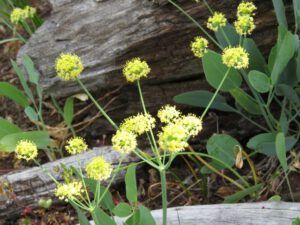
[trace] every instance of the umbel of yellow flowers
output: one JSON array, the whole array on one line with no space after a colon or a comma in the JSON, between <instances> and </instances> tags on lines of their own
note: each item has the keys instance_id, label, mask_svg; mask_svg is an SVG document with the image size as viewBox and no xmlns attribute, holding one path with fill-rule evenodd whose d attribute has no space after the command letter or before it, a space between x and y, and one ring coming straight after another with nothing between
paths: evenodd
<instances>
[{"instance_id":1,"label":"umbel of yellow flowers","mask_svg":"<svg viewBox=\"0 0 300 225\"><path fill-rule=\"evenodd\" d=\"M36 158L38 154L38 150L36 144L31 141L27 140L23 140L19 141L16 147L15 152L18 159L24 159L27 161L31 160Z\"/></svg>"},{"instance_id":2,"label":"umbel of yellow flowers","mask_svg":"<svg viewBox=\"0 0 300 225\"><path fill-rule=\"evenodd\" d=\"M28 6L27 5L24 9L18 8L14 8L11 13L10 15L10 19L11 23L16 25L17 24L26 20L26 19L33 18L36 13L36 9L32 7Z\"/></svg>"},{"instance_id":3,"label":"umbel of yellow flowers","mask_svg":"<svg viewBox=\"0 0 300 225\"><path fill-rule=\"evenodd\" d=\"M102 156L98 156L94 158L86 165L85 169L88 177L93 179L96 180L101 181L105 180L109 178L112 172L112 168L111 164L106 161Z\"/></svg>"},{"instance_id":4,"label":"umbel of yellow flowers","mask_svg":"<svg viewBox=\"0 0 300 225\"><path fill-rule=\"evenodd\" d=\"M87 151L88 147L86 143L83 138L79 137L76 137L72 138L67 141L67 145L65 147L66 151L72 155L78 154L84 151Z\"/></svg>"},{"instance_id":5,"label":"umbel of yellow flowers","mask_svg":"<svg viewBox=\"0 0 300 225\"><path fill-rule=\"evenodd\" d=\"M56 62L55 67L57 75L60 79L67 81L71 80L75 80L82 72L84 69L84 67L81 61L80 57L74 54L64 53L63 53L57 58Z\"/></svg>"},{"instance_id":6,"label":"umbel of yellow flowers","mask_svg":"<svg viewBox=\"0 0 300 225\"><path fill-rule=\"evenodd\" d=\"M227 22L227 20L224 14L219 12L216 12L212 15L214 16L209 17L208 21L207 22L207 28L213 31L217 31L221 28L226 26Z\"/></svg>"},{"instance_id":7,"label":"umbel of yellow flowers","mask_svg":"<svg viewBox=\"0 0 300 225\"><path fill-rule=\"evenodd\" d=\"M84 191L82 182L78 181L73 181L71 182L62 184L58 184L55 191L55 196L59 198L61 200L66 200L64 201L72 200L76 198L79 198Z\"/></svg>"},{"instance_id":8,"label":"umbel of yellow flowers","mask_svg":"<svg viewBox=\"0 0 300 225\"><path fill-rule=\"evenodd\" d=\"M228 48L224 49L222 57L222 60L225 65L230 68L241 69L243 69L248 68L249 64L249 55L244 48L240 47L236 47Z\"/></svg>"},{"instance_id":9,"label":"umbel of yellow flowers","mask_svg":"<svg viewBox=\"0 0 300 225\"><path fill-rule=\"evenodd\" d=\"M206 52L207 54L208 42L205 38L201 37L195 37L193 42L191 42L190 46L192 51L196 57L201 58L203 57Z\"/></svg>"},{"instance_id":10,"label":"umbel of yellow flowers","mask_svg":"<svg viewBox=\"0 0 300 225\"><path fill-rule=\"evenodd\" d=\"M139 58L134 58L128 61L127 62L123 70L123 74L128 82L133 82L138 80L143 77L147 77L151 70L146 61L143 61Z\"/></svg>"}]
</instances>

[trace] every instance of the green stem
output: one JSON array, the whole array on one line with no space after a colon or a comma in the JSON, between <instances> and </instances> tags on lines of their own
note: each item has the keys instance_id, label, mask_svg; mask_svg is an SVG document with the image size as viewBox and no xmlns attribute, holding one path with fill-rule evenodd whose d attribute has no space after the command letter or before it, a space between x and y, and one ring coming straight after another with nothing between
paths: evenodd
<instances>
[{"instance_id":1,"label":"green stem","mask_svg":"<svg viewBox=\"0 0 300 225\"><path fill-rule=\"evenodd\" d=\"M167 200L167 187L166 176L166 172L163 168L163 170L160 170L161 187L162 193L162 202L163 218L163 225L167 225L167 203L168 205Z\"/></svg>"},{"instance_id":2,"label":"green stem","mask_svg":"<svg viewBox=\"0 0 300 225\"><path fill-rule=\"evenodd\" d=\"M207 106L201 116L200 119L203 120L203 119L211 106L215 99L218 93L223 85L223 84L225 81L230 71L230 68L229 68L222 79L214 94Z\"/></svg>"},{"instance_id":3,"label":"green stem","mask_svg":"<svg viewBox=\"0 0 300 225\"><path fill-rule=\"evenodd\" d=\"M92 95L81 81L80 79L76 78L76 80L79 84L81 87L92 101L94 104L102 114L113 127L114 127L117 131L118 127L114 122L107 114L105 111L99 104Z\"/></svg>"},{"instance_id":4,"label":"green stem","mask_svg":"<svg viewBox=\"0 0 300 225\"><path fill-rule=\"evenodd\" d=\"M193 18L184 10L177 4L172 0L167 0L181 12L189 19L193 22L195 26L196 26L211 40L216 46L222 50L223 49L221 45L204 29L197 21Z\"/></svg>"}]
</instances>

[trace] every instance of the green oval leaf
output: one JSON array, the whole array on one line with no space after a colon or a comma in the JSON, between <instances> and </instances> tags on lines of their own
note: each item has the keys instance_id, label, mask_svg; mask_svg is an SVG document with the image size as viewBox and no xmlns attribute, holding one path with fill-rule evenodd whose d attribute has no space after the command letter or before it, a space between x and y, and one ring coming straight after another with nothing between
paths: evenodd
<instances>
[{"instance_id":1,"label":"green oval leaf","mask_svg":"<svg viewBox=\"0 0 300 225\"><path fill-rule=\"evenodd\" d=\"M253 39L245 38L243 42L243 45L246 50L249 54L249 70L257 70L263 72L265 72L265 70L267 67L265 59L261 52L258 48Z\"/></svg>"},{"instance_id":2,"label":"green oval leaf","mask_svg":"<svg viewBox=\"0 0 300 225\"><path fill-rule=\"evenodd\" d=\"M69 97L66 101L65 105L64 106L64 119L67 125L70 126L71 126L72 120L73 120L74 110L74 99L73 97Z\"/></svg>"},{"instance_id":3,"label":"green oval leaf","mask_svg":"<svg viewBox=\"0 0 300 225\"><path fill-rule=\"evenodd\" d=\"M138 192L137 191L136 174L136 166L134 165L130 165L127 170L126 173L125 177L126 191L126 196L128 200L128 201L133 202L137 202L137 196Z\"/></svg>"},{"instance_id":4,"label":"green oval leaf","mask_svg":"<svg viewBox=\"0 0 300 225\"><path fill-rule=\"evenodd\" d=\"M1 150L9 152L14 152L16 146L19 141L24 139L29 140L35 143L39 149L44 149L50 144L51 140L48 133L44 131L31 131L27 132L24 132L16 133L4 136L1 140L0 138L0 144L2 149Z\"/></svg>"},{"instance_id":5,"label":"green oval leaf","mask_svg":"<svg viewBox=\"0 0 300 225\"><path fill-rule=\"evenodd\" d=\"M5 136L10 134L22 132L21 128L20 128L16 125L1 117L0 118L0 138L1 138Z\"/></svg>"},{"instance_id":6,"label":"green oval leaf","mask_svg":"<svg viewBox=\"0 0 300 225\"><path fill-rule=\"evenodd\" d=\"M281 132L276 135L275 145L276 147L276 153L279 160L280 164L286 174L287 170L288 172L288 167L286 153L286 148L285 137L283 133Z\"/></svg>"},{"instance_id":7,"label":"green oval leaf","mask_svg":"<svg viewBox=\"0 0 300 225\"><path fill-rule=\"evenodd\" d=\"M131 206L129 204L125 203L122 203L122 202L118 204L113 210L113 212L116 216L121 217L125 217L129 216L132 212Z\"/></svg>"},{"instance_id":8,"label":"green oval leaf","mask_svg":"<svg viewBox=\"0 0 300 225\"><path fill-rule=\"evenodd\" d=\"M251 85L254 89L260 93L265 93L269 91L271 86L271 82L268 76L265 74L261 72L253 70L254 71L250 71L250 72L248 75L249 81Z\"/></svg>"},{"instance_id":9,"label":"green oval leaf","mask_svg":"<svg viewBox=\"0 0 300 225\"><path fill-rule=\"evenodd\" d=\"M219 85L226 73L228 69L222 62L222 58L221 55L213 51L207 51L209 52L204 55L202 62L203 60L203 67L206 78L206 79L210 85L216 89L217 89ZM225 91L229 91L235 88L240 86L242 82L242 80L241 76L238 71L234 69L230 69L230 71L220 90Z\"/></svg>"},{"instance_id":10,"label":"green oval leaf","mask_svg":"<svg viewBox=\"0 0 300 225\"><path fill-rule=\"evenodd\" d=\"M23 59L23 63L27 72L29 79L30 82L36 84L34 85L38 85L39 80L39 76L40 76L38 72L36 70L34 66L34 64L30 57L28 55L24 55Z\"/></svg>"},{"instance_id":11,"label":"green oval leaf","mask_svg":"<svg viewBox=\"0 0 300 225\"><path fill-rule=\"evenodd\" d=\"M191 105L192 106L206 108L209 102L213 96L214 94L208 91L204 91L200 90L201 91L196 91L186 92L181 94L174 97L174 101L181 104ZM221 95L217 95L215 99L210 108L222 111L229 112L235 112L236 110L232 107L226 103L226 99L222 96Z\"/></svg>"},{"instance_id":12,"label":"green oval leaf","mask_svg":"<svg viewBox=\"0 0 300 225\"><path fill-rule=\"evenodd\" d=\"M25 113L31 121L37 122L38 120L38 116L36 112L32 107L28 106L29 107L26 107L24 111L25 111Z\"/></svg>"},{"instance_id":13,"label":"green oval leaf","mask_svg":"<svg viewBox=\"0 0 300 225\"><path fill-rule=\"evenodd\" d=\"M28 99L27 98L19 89L12 85L6 82L0 82L0 95L2 95L10 99L16 103L20 105L25 108L26 107L29 105Z\"/></svg>"}]
</instances>

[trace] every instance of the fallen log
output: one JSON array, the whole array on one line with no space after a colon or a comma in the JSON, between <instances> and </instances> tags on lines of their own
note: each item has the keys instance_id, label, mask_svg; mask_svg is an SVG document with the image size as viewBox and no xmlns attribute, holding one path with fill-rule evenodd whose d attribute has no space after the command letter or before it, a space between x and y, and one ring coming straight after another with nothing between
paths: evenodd
<instances>
[{"instance_id":1,"label":"fallen log","mask_svg":"<svg viewBox=\"0 0 300 225\"><path fill-rule=\"evenodd\" d=\"M44 197L46 198L53 197L53 193L55 188L55 184L47 174L39 167L32 168L7 174L0 177L0 224L5 224L5 221L20 215L21 212L27 207L36 207L40 198ZM104 157L115 166L119 163L120 155L110 147L100 147L84 153L74 156L67 157L56 161L47 163L42 166L48 171L58 180L62 180L61 174L57 170L62 163L68 167L73 166L78 168L78 160L83 168L93 157L100 155ZM124 160L123 165L138 161L136 157L129 156ZM121 172L116 178L116 183L122 181L123 175Z\"/></svg>"},{"instance_id":2,"label":"fallen log","mask_svg":"<svg viewBox=\"0 0 300 225\"><path fill-rule=\"evenodd\" d=\"M189 44L193 37L202 34L183 14L165 0L121 0L98 1L92 0L77 1L63 0L49 0L53 8L52 14L23 47L19 52L18 57L19 63L24 54L31 56L42 75L41 83L49 92L59 96L72 94L80 89L75 82L63 82L56 78L54 68L55 60L61 52L70 52L78 54L84 62L85 69L81 77L83 81L90 89L97 90L110 89L126 83L121 74L121 69L128 59L139 56L148 61L152 69L151 76L144 81L148 84L161 84L167 82L177 82L179 89L184 81L192 79L197 80L204 79L199 75L202 74L201 61L193 56L189 48ZM256 0L259 11L256 17L257 28L254 37L259 45L264 49L268 46L272 45L276 37L276 19L271 1ZM187 0L177 1L184 9L198 21L204 25L210 13L203 4L197 4L193 1ZM230 21L235 20L235 14L238 1L218 1L208 0L209 4L216 10L226 13Z\"/></svg>"},{"instance_id":3,"label":"fallen log","mask_svg":"<svg viewBox=\"0 0 300 225\"><path fill-rule=\"evenodd\" d=\"M274 202L261 202L259 203L226 204L205 205L189 206L170 208L168 210L168 225L223 225L225 224L232 225L291 225L293 220L300 216L300 203ZM152 214L156 221L156 225L162 225L162 210L153 210ZM122 225L124 220L117 220L117 224Z\"/></svg>"}]
</instances>

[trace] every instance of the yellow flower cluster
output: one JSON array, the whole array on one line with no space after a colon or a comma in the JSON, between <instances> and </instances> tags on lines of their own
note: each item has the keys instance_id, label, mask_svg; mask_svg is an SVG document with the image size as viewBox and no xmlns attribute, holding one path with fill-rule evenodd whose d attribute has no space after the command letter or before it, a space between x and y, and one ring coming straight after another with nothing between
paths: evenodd
<instances>
[{"instance_id":1,"label":"yellow flower cluster","mask_svg":"<svg viewBox=\"0 0 300 225\"><path fill-rule=\"evenodd\" d=\"M175 106L166 105L159 110L157 115L161 122L164 123L169 123L174 122L175 119L179 118L179 117L181 114L182 113L178 110L177 110Z\"/></svg>"},{"instance_id":2,"label":"yellow flower cluster","mask_svg":"<svg viewBox=\"0 0 300 225\"><path fill-rule=\"evenodd\" d=\"M84 68L82 63L80 57L74 54L67 54L63 53L57 58L55 67L58 77L62 78L61 79L66 81L73 80L81 74Z\"/></svg>"},{"instance_id":3,"label":"yellow flower cluster","mask_svg":"<svg viewBox=\"0 0 300 225\"><path fill-rule=\"evenodd\" d=\"M196 136L202 129L202 120L195 115L193 114L189 114L186 116L184 116L177 120L176 122L182 126L183 126L186 131L187 135L192 137Z\"/></svg>"},{"instance_id":4,"label":"yellow flower cluster","mask_svg":"<svg viewBox=\"0 0 300 225\"><path fill-rule=\"evenodd\" d=\"M252 33L256 26L255 25L253 15L254 17L254 11L256 10L256 6L251 2L243 2L239 4L237 11L237 21L235 21L234 25L236 30L239 35L245 35L243 36L249 35Z\"/></svg>"},{"instance_id":5,"label":"yellow flower cluster","mask_svg":"<svg viewBox=\"0 0 300 225\"><path fill-rule=\"evenodd\" d=\"M203 57L205 53L207 53L208 42L205 38L201 37L195 37L193 42L191 42L190 46L192 51L196 57L201 58Z\"/></svg>"},{"instance_id":6,"label":"yellow flower cluster","mask_svg":"<svg viewBox=\"0 0 300 225\"><path fill-rule=\"evenodd\" d=\"M32 141L26 140L22 140L20 141L19 141L16 147L15 152L18 159L24 159L27 161L31 160L37 157L38 153L38 150L36 144L35 145Z\"/></svg>"},{"instance_id":7,"label":"yellow flower cluster","mask_svg":"<svg viewBox=\"0 0 300 225\"><path fill-rule=\"evenodd\" d=\"M228 48L224 49L222 57L222 60L225 65L230 68L241 69L243 69L248 68L249 64L249 55L244 48L240 47L231 47L233 48Z\"/></svg>"},{"instance_id":8,"label":"yellow flower cluster","mask_svg":"<svg viewBox=\"0 0 300 225\"><path fill-rule=\"evenodd\" d=\"M113 149L123 154L127 154L136 149L137 145L137 138L135 134L129 131L120 129L122 130L118 130L114 136L112 137L112 141Z\"/></svg>"},{"instance_id":9,"label":"yellow flower cluster","mask_svg":"<svg viewBox=\"0 0 300 225\"><path fill-rule=\"evenodd\" d=\"M219 28L224 27L226 26L227 22L227 20L224 14L222 13L216 12L212 15L214 16L209 17L207 24L207 28L213 31L217 31Z\"/></svg>"},{"instance_id":10,"label":"yellow flower cluster","mask_svg":"<svg viewBox=\"0 0 300 225\"><path fill-rule=\"evenodd\" d=\"M112 172L112 168L111 164L106 161L102 156L100 156L93 158L86 166L86 172L88 177L93 179L96 180L101 181L105 180L109 178Z\"/></svg>"},{"instance_id":11,"label":"yellow flower cluster","mask_svg":"<svg viewBox=\"0 0 300 225\"><path fill-rule=\"evenodd\" d=\"M57 196L60 200L64 200L66 201L75 199L77 197L81 196L82 192L84 191L82 183L78 181L73 181L73 182L62 184L58 184L55 191L55 196Z\"/></svg>"},{"instance_id":12,"label":"yellow flower cluster","mask_svg":"<svg viewBox=\"0 0 300 225\"><path fill-rule=\"evenodd\" d=\"M78 154L87 150L88 148L87 144L86 143L83 138L79 137L74 137L67 141L67 145L65 147L68 153L70 153L72 155Z\"/></svg>"},{"instance_id":13,"label":"yellow flower cluster","mask_svg":"<svg viewBox=\"0 0 300 225\"><path fill-rule=\"evenodd\" d=\"M135 134L140 135L144 134L144 133L149 131L155 127L155 118L154 118L149 114L138 114L138 115L130 117L124 120L120 127L121 130L125 130L131 132Z\"/></svg>"},{"instance_id":14,"label":"yellow flower cluster","mask_svg":"<svg viewBox=\"0 0 300 225\"><path fill-rule=\"evenodd\" d=\"M163 128L161 133L159 133L158 138L158 143L161 149L161 150L168 151L172 153L183 151L188 145L187 141L188 137L187 138L186 130L183 126L179 124L175 124L171 123L164 127Z\"/></svg>"},{"instance_id":15,"label":"yellow flower cluster","mask_svg":"<svg viewBox=\"0 0 300 225\"><path fill-rule=\"evenodd\" d=\"M256 27L254 23L254 21L253 17L244 15L246 16L239 16L237 21L235 21L234 25L237 33L240 35L250 35Z\"/></svg>"},{"instance_id":16,"label":"yellow flower cluster","mask_svg":"<svg viewBox=\"0 0 300 225\"><path fill-rule=\"evenodd\" d=\"M10 16L10 20L12 24L17 24L21 22L27 20L25 19L33 18L36 13L36 9L32 7L28 6L27 5L24 9L18 8L14 8L11 13Z\"/></svg>"},{"instance_id":17,"label":"yellow flower cluster","mask_svg":"<svg viewBox=\"0 0 300 225\"><path fill-rule=\"evenodd\" d=\"M239 16L237 17L246 15L249 16L254 16L254 12L257 8L256 7L252 2L247 2L243 1L243 2L239 4L237 11L237 16Z\"/></svg>"},{"instance_id":18,"label":"yellow flower cluster","mask_svg":"<svg viewBox=\"0 0 300 225\"><path fill-rule=\"evenodd\" d=\"M123 70L123 74L127 80L129 82L133 82L140 79L142 77L147 77L151 70L146 61L143 61L139 58L134 58L128 61L127 62Z\"/></svg>"}]
</instances>

